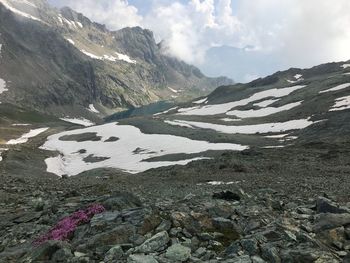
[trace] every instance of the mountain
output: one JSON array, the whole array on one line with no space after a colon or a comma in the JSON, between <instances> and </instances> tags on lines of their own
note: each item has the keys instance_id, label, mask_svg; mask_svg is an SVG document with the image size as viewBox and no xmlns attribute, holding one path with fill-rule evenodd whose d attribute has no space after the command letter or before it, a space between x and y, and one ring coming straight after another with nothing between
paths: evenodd
<instances>
[{"instance_id":1,"label":"mountain","mask_svg":"<svg viewBox=\"0 0 350 263\"><path fill-rule=\"evenodd\" d=\"M94 126L87 121L70 124L53 116L2 103L0 107L0 249L0 262L175 262L349 262L350 186L350 62L324 64L310 69L291 69L245 84L222 86L209 95L186 103L153 105L107 118L109 122ZM156 107L163 108L161 112L150 115Z\"/></svg>"},{"instance_id":2,"label":"mountain","mask_svg":"<svg viewBox=\"0 0 350 263\"><path fill-rule=\"evenodd\" d=\"M125 109L137 107L161 100L174 100L181 101L208 93L220 85L233 83L228 78L207 78L196 68L176 59L163 55L161 45L156 43L151 31L139 28L127 28L117 31L110 31L103 25L97 24L80 14L68 8L64 8L60 10L53 8L43 0L0 0L0 41L1 47L0 70L0 76L6 83L6 92L2 92L0 100L18 106L51 114L62 117L66 115L94 118Z\"/></svg>"}]
</instances>

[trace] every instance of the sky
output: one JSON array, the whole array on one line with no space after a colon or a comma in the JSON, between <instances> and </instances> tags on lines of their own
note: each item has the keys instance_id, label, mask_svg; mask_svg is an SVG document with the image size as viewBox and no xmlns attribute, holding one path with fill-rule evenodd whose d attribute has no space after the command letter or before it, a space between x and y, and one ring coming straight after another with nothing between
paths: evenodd
<instances>
[{"instance_id":1,"label":"sky","mask_svg":"<svg viewBox=\"0 0 350 263\"><path fill-rule=\"evenodd\" d=\"M128 26L139 26L150 29L154 32L157 41L165 40L166 46L165 52L170 56L174 56L198 67L207 75L212 76L224 75L230 77L239 82L245 82L292 67L298 67L305 68L328 62L350 60L350 0L344 0L127 0L48 0L54 5L60 7L66 5L82 13L94 21L105 24L110 30L116 30Z\"/></svg>"}]
</instances>

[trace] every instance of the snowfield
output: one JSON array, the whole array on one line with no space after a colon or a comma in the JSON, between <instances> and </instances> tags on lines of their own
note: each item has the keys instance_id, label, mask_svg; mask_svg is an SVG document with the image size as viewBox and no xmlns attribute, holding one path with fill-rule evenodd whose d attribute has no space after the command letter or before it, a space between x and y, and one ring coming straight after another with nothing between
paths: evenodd
<instances>
[{"instance_id":1,"label":"snowfield","mask_svg":"<svg viewBox=\"0 0 350 263\"><path fill-rule=\"evenodd\" d=\"M192 126L194 128L210 129L218 132L230 134L245 134L268 133L277 133L286 131L303 129L310 126L315 123L307 119L302 119L298 120L293 120L285 122L272 123L268 123L252 125L232 126L216 124L200 122L190 121L174 120L173 123L175 125L181 126L185 124Z\"/></svg>"},{"instance_id":2,"label":"snowfield","mask_svg":"<svg viewBox=\"0 0 350 263\"><path fill-rule=\"evenodd\" d=\"M31 130L27 133L22 135L20 138L11 140L7 142L7 145L11 145L22 144L28 142L29 139L35 137L44 132L48 130L50 128L40 128L38 129L33 129Z\"/></svg>"},{"instance_id":3,"label":"snowfield","mask_svg":"<svg viewBox=\"0 0 350 263\"><path fill-rule=\"evenodd\" d=\"M240 100L227 103L219 104L208 105L188 108L183 108L178 110L178 114L183 115L195 115L199 116L212 115L224 114L238 106L244 106L252 102L259 101L263 99L272 97L275 98L281 98L286 96L294 92L307 86L304 85L298 85L290 87L281 89L272 89L256 93L245 99Z\"/></svg>"},{"instance_id":4,"label":"snowfield","mask_svg":"<svg viewBox=\"0 0 350 263\"><path fill-rule=\"evenodd\" d=\"M290 110L301 105L303 101L299 101L299 102L292 103L278 107L269 107L263 108L256 110L248 110L244 111L236 110L230 111L226 113L228 115L235 116L239 118L248 118L263 117L267 116L284 111Z\"/></svg>"},{"instance_id":5,"label":"snowfield","mask_svg":"<svg viewBox=\"0 0 350 263\"><path fill-rule=\"evenodd\" d=\"M65 174L72 176L88 170L105 167L110 167L120 169L132 173L138 173L153 168L172 165L184 165L194 160L203 159L201 158L187 158L177 161L163 161L149 162L144 160L154 157L158 157L171 154L190 154L201 153L210 150L243 150L249 147L236 144L222 143L211 143L204 141L198 141L179 136L156 134L143 134L138 128L128 125L118 125L116 122L103 125L97 126L71 131L64 132L48 137L47 141L41 148L47 150L61 152L60 156L46 159L47 171L61 176ZM100 141L86 141L82 142L70 141L61 141L60 138L66 135L76 135L84 133L96 133L96 135L102 137ZM83 160L89 156L105 158L102 161L90 163ZM104 142L112 137L116 137L120 139L112 142ZM83 154L81 150L85 150Z\"/></svg>"}]
</instances>

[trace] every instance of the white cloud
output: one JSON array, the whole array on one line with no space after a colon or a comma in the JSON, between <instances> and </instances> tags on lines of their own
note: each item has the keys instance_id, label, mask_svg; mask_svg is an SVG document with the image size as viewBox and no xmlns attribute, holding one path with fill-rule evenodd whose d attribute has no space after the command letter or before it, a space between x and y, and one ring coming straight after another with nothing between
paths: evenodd
<instances>
[{"instance_id":1,"label":"white cloud","mask_svg":"<svg viewBox=\"0 0 350 263\"><path fill-rule=\"evenodd\" d=\"M129 4L127 0L101 0L97 1L91 0L81 0L77 1L67 0L60 0L60 5L65 5L69 6L73 9L79 11L92 20L100 23L105 24L111 29L115 30L120 29L125 27L141 25L142 23L142 17L138 13L138 9L135 7Z\"/></svg>"}]
</instances>

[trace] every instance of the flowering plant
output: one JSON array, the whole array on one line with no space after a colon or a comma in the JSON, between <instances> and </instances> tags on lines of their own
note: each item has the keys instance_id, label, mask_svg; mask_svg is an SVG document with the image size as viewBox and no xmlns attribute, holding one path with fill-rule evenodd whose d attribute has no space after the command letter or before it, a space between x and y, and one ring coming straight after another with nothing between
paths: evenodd
<instances>
[{"instance_id":1,"label":"flowering plant","mask_svg":"<svg viewBox=\"0 0 350 263\"><path fill-rule=\"evenodd\" d=\"M71 215L62 219L52 228L45 234L36 239L34 242L35 245L40 245L50 240L58 240L62 241L67 240L71 238L76 228L80 225L88 223L94 215L99 214L105 211L105 209L102 205L94 204L83 210L79 210L75 212Z\"/></svg>"}]
</instances>

